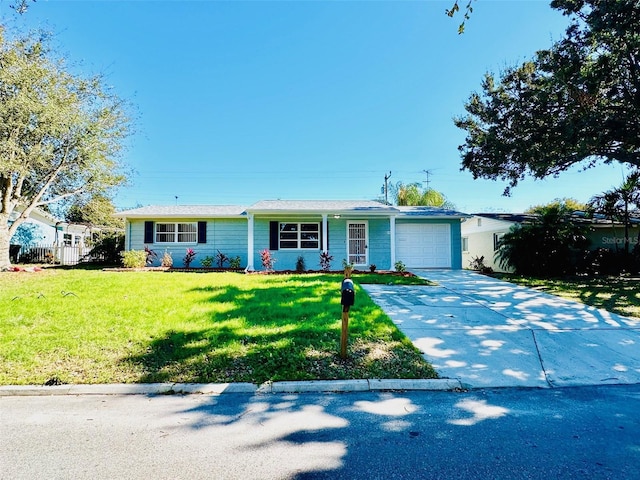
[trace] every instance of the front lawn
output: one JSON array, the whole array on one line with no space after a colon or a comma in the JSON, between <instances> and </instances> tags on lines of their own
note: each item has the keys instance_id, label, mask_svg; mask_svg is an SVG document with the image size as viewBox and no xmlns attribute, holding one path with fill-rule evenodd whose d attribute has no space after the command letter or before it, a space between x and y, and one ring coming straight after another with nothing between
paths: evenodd
<instances>
[{"instance_id":1,"label":"front lawn","mask_svg":"<svg viewBox=\"0 0 640 480\"><path fill-rule=\"evenodd\" d=\"M341 361L338 354L341 326L340 275L248 275L237 273L207 273L113 272L78 270L47 269L41 272L0 272L0 384L179 382L256 382L291 380L364 378L433 378L437 375L411 343L357 285L355 306L350 317L349 358ZM400 282L403 277L389 277L389 281Z\"/></svg>"},{"instance_id":2,"label":"front lawn","mask_svg":"<svg viewBox=\"0 0 640 480\"><path fill-rule=\"evenodd\" d=\"M563 297L572 299L588 305L607 310L620 315L640 318L640 278L616 277L571 277L560 279L537 279L505 274L496 274L495 276L501 279L533 288Z\"/></svg>"}]
</instances>

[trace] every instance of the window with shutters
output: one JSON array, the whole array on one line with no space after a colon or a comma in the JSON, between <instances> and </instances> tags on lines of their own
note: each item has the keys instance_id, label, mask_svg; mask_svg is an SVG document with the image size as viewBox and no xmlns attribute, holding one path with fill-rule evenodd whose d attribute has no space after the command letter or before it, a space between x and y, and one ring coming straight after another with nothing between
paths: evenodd
<instances>
[{"instance_id":1,"label":"window with shutters","mask_svg":"<svg viewBox=\"0 0 640 480\"><path fill-rule=\"evenodd\" d=\"M320 223L287 223L279 223L279 249L320 249Z\"/></svg>"},{"instance_id":2,"label":"window with shutters","mask_svg":"<svg viewBox=\"0 0 640 480\"><path fill-rule=\"evenodd\" d=\"M155 243L197 243L197 233L198 231L196 222L192 222L188 223L155 223Z\"/></svg>"}]
</instances>

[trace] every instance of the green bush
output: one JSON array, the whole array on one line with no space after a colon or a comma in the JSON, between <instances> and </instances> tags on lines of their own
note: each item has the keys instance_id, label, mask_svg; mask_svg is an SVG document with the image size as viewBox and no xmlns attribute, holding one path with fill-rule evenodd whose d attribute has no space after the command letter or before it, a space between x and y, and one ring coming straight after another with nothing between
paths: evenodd
<instances>
[{"instance_id":1,"label":"green bush","mask_svg":"<svg viewBox=\"0 0 640 480\"><path fill-rule=\"evenodd\" d=\"M241 266L241 257L239 256L235 256L237 257L233 257L229 260L230 268L235 269L239 269Z\"/></svg>"},{"instance_id":2,"label":"green bush","mask_svg":"<svg viewBox=\"0 0 640 480\"><path fill-rule=\"evenodd\" d=\"M146 266L147 257L147 253L143 250L130 250L121 253L122 261L124 268L142 268Z\"/></svg>"},{"instance_id":3,"label":"green bush","mask_svg":"<svg viewBox=\"0 0 640 480\"><path fill-rule=\"evenodd\" d=\"M296 272L301 273L305 271L306 269L305 260L303 256L299 256L297 259L296 264Z\"/></svg>"},{"instance_id":4,"label":"green bush","mask_svg":"<svg viewBox=\"0 0 640 480\"><path fill-rule=\"evenodd\" d=\"M116 233L114 234L107 234L98 239L89 254L90 259L102 263L115 265L118 264L124 249L124 235L120 233Z\"/></svg>"},{"instance_id":5,"label":"green bush","mask_svg":"<svg viewBox=\"0 0 640 480\"><path fill-rule=\"evenodd\" d=\"M404 272L406 271L406 267L405 264L401 261L397 261L394 265L396 271L399 272Z\"/></svg>"},{"instance_id":6,"label":"green bush","mask_svg":"<svg viewBox=\"0 0 640 480\"><path fill-rule=\"evenodd\" d=\"M206 268L210 268L213 265L214 259L212 256L206 256L200 262L202 266Z\"/></svg>"}]
</instances>

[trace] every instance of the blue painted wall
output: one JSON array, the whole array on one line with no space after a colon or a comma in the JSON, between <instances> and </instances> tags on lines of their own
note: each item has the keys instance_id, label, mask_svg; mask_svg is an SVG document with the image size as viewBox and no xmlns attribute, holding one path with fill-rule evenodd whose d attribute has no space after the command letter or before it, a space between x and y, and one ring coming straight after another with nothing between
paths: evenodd
<instances>
[{"instance_id":1,"label":"blue painted wall","mask_svg":"<svg viewBox=\"0 0 640 480\"><path fill-rule=\"evenodd\" d=\"M130 220L126 226L125 233L126 237L125 246L126 250L143 250L146 245L157 253L158 259L155 263L155 267L159 265L165 250L172 255L174 266L179 267L183 266L183 261L187 248L191 248L197 253L191 265L193 267L201 267L201 260L208 256L214 257L219 251L229 257L240 256L243 269L247 264L247 240L248 228L246 219L240 218L236 219L213 219L207 220L207 244L189 243L158 243L144 244L144 228L145 220ZM195 222L199 220L185 218L183 219L162 219L157 222L164 223ZM228 262L225 267L229 266Z\"/></svg>"},{"instance_id":2,"label":"blue painted wall","mask_svg":"<svg viewBox=\"0 0 640 480\"><path fill-rule=\"evenodd\" d=\"M181 267L187 248L193 248L197 254L191 266L200 267L202 259L207 256L215 257L218 250L230 257L240 256L242 268L247 267L248 225L247 219L212 219L207 221L207 244L192 243L148 244L158 255L157 266L165 251L171 253L175 267ZM388 218L372 218L367 220L368 226L368 264L375 264L378 270L388 270L394 267L391 263L391 253L390 222ZM253 261L255 270L263 270L260 254L263 249L269 249L269 221L314 222L322 223L320 218L310 216L254 218L254 244ZM343 260L347 259L347 222L363 219L328 218L329 238L329 253L334 257L331 266L331 270L341 270ZM303 256L307 270L320 270L321 244L319 249L305 250L290 250L282 249L271 252L276 261L273 267L277 270L295 270L298 257ZM459 220L418 220L420 223L449 223L451 235L451 264L453 269L462 269L461 238L461 228ZM144 219L138 219L128 221L126 228L126 250L144 250ZM185 218L177 219L158 220L162 222L192 222L197 220Z\"/></svg>"},{"instance_id":3,"label":"blue painted wall","mask_svg":"<svg viewBox=\"0 0 640 480\"><path fill-rule=\"evenodd\" d=\"M390 222L388 218L374 219L367 220L369 240L368 246L369 250L369 264L375 264L378 269L390 269ZM333 257L331 264L331 270L341 270L343 262L347 260L347 221L359 221L359 219L327 218L329 235L328 250ZM300 256L304 258L306 270L320 270L320 256L322 244L320 248L311 250L296 250L280 249L271 251L272 256L276 261L274 265L274 270L295 270L298 257ZM255 218L254 223L254 265L256 270L263 270L260 254L263 249L269 249L269 221L314 222L321 223L321 219L307 216L299 217L273 218Z\"/></svg>"}]
</instances>

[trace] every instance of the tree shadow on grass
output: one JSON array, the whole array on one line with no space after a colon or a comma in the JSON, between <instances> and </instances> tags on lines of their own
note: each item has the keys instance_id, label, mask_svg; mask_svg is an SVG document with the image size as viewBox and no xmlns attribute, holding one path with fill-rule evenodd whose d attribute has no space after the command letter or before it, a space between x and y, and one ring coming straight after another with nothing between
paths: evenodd
<instances>
[{"instance_id":1,"label":"tree shadow on grass","mask_svg":"<svg viewBox=\"0 0 640 480\"><path fill-rule=\"evenodd\" d=\"M267 279L244 288L233 285L198 287L188 293L195 293L208 318L208 327L190 330L188 325L167 332L162 337L153 339L143 352L126 357L123 361L139 373L139 381L144 383L159 382L245 382L262 383L268 381L386 377L393 378L431 378L436 375L411 344L361 289L358 293L360 305L355 309L349 329L350 347L348 359L341 359L338 354L341 329L339 287L328 281L310 279Z\"/></svg>"}]
</instances>

